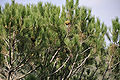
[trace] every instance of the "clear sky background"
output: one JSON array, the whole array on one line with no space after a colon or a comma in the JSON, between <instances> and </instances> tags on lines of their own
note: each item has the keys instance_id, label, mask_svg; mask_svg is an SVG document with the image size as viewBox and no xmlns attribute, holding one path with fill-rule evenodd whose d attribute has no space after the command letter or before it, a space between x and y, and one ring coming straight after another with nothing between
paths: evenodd
<instances>
[{"instance_id":1,"label":"clear sky background","mask_svg":"<svg viewBox=\"0 0 120 80\"><path fill-rule=\"evenodd\" d=\"M100 20L105 23L108 27L112 26L112 19L115 19L113 18L118 17L120 20L120 0L79 0L79 6L85 6L91 9L92 11L92 15L96 16L94 17L99 17ZM66 5L65 4L66 0L15 0L15 2L20 3L25 5L26 4L36 4L40 1L44 3L49 2L58 6ZM3 8L4 6L4 4L7 3L11 3L11 0L0 0L0 6L1 4ZM106 38L105 36L105 38L107 43L108 44L109 44L108 40Z\"/></svg>"}]
</instances>

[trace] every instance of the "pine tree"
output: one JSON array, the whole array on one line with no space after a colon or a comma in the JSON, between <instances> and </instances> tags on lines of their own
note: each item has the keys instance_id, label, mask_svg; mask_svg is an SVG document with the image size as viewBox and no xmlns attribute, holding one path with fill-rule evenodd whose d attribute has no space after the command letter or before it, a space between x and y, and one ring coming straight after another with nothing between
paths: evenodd
<instances>
[{"instance_id":1,"label":"pine tree","mask_svg":"<svg viewBox=\"0 0 120 80\"><path fill-rule=\"evenodd\" d=\"M119 31L120 33L118 25L119 26L120 25L118 19L114 20L113 21L113 36L111 41L115 42L107 49L106 48L104 37L107 35L107 28L105 24L100 22L100 20L91 15L91 10L85 7L79 7L79 0L73 1L75 0L66 0L66 5L62 5L62 9L58 6L48 3L42 4L44 3L40 2L36 5L27 5L25 6L21 4L17 4L13 0L11 6L10 4L6 4L4 9L2 11L0 8L0 31L1 29L0 36L0 76L2 79L9 80L16 79L14 80L24 79L29 80L27 79L50 80L74 80L78 79L83 80L81 79L88 80L94 80L99 79L100 76L102 76L104 80L106 77L106 73L108 69L106 60L110 60L111 57L108 55L114 55L114 60L110 62L109 66L111 66L111 68L115 65L117 69L112 73L117 73L117 71L115 71L120 69L119 68L117 61L118 63L120 58L115 56L119 56L119 45L118 41ZM67 24L66 26L66 21L68 21L70 25L68 30ZM111 75L115 77L119 74L117 74L115 75ZM114 52L115 50L115 54L111 53ZM111 49L115 49L111 51L110 52ZM117 66L116 65L115 63L117 63Z\"/></svg>"}]
</instances>

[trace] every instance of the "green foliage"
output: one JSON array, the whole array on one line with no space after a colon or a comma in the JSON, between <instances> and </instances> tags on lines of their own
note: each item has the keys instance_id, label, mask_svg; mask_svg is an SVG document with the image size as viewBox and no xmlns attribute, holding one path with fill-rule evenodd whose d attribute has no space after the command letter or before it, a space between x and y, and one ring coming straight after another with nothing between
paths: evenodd
<instances>
[{"instance_id":1,"label":"green foliage","mask_svg":"<svg viewBox=\"0 0 120 80\"><path fill-rule=\"evenodd\" d=\"M26 80L37 80L37 78L32 74L28 75L25 79Z\"/></svg>"},{"instance_id":2,"label":"green foliage","mask_svg":"<svg viewBox=\"0 0 120 80\"><path fill-rule=\"evenodd\" d=\"M120 72L119 71L119 63L116 67L115 63L119 62L120 56L119 42L120 42L118 37L120 33L120 27L119 19L117 18L111 22L113 23L112 39L110 38L108 33L107 32L107 28L105 24L100 22L100 20L91 15L91 10L85 7L79 7L79 0L73 1L75 0L66 0L66 6L62 5L62 9L58 6L53 5L49 3L42 4L44 3L40 2L36 5L27 5L25 6L21 4L18 4L13 1L11 5L7 3L2 11L0 8L0 31L1 29L0 36L0 60L4 63L0 62L3 66L2 68L5 74L6 78L9 78L6 74L10 73L12 70L12 75L9 76L15 76L15 78L13 77L10 78L17 79L16 78L20 79L31 80L60 80L64 79L75 80L79 79L88 80L94 80L99 79L100 76L103 76L103 79L106 79L106 77L111 77L111 75L111 74ZM105 33L109 38L110 40L114 42L114 43L110 45L107 50L105 43ZM110 67L114 66L115 64L115 68L112 72L108 71L109 73L110 74L104 77L103 74L106 74L105 71L108 65ZM70 20L70 25L65 25L65 20ZM115 74L117 75L112 75L114 79L115 78L120 74ZM109 65L108 64L108 63L111 58L112 55L112 59ZM7 72L4 71L7 70ZM20 76L23 75L22 77Z\"/></svg>"},{"instance_id":3,"label":"green foliage","mask_svg":"<svg viewBox=\"0 0 120 80\"><path fill-rule=\"evenodd\" d=\"M112 32L113 38L113 42L117 43L116 42L118 41L118 37L120 30L120 26L119 19L117 17L116 19L112 21L113 30L112 28L112 30L113 34Z\"/></svg>"}]
</instances>

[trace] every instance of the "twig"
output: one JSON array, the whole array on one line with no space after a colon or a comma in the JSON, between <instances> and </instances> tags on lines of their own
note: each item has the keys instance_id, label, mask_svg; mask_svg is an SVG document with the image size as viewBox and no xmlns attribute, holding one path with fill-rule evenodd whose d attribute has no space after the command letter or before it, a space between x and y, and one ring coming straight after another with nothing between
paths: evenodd
<instances>
[{"instance_id":1,"label":"twig","mask_svg":"<svg viewBox=\"0 0 120 80\"><path fill-rule=\"evenodd\" d=\"M15 60L12 61L12 65L13 64L18 60L18 55L17 55Z\"/></svg>"},{"instance_id":2,"label":"twig","mask_svg":"<svg viewBox=\"0 0 120 80\"><path fill-rule=\"evenodd\" d=\"M65 62L64 62L62 66L58 68L55 72L54 72L49 75L52 75L56 73L63 68L65 64L69 61L70 57L70 55Z\"/></svg>"},{"instance_id":3,"label":"twig","mask_svg":"<svg viewBox=\"0 0 120 80\"><path fill-rule=\"evenodd\" d=\"M110 68L109 69L109 70L113 69L116 65L120 64L120 61L118 62Z\"/></svg>"},{"instance_id":4,"label":"twig","mask_svg":"<svg viewBox=\"0 0 120 80\"><path fill-rule=\"evenodd\" d=\"M15 48L15 35L16 37L15 32L14 30L13 34L13 38L12 49L12 57L14 61L15 56L14 52ZM13 64L12 62L11 64Z\"/></svg>"},{"instance_id":5,"label":"twig","mask_svg":"<svg viewBox=\"0 0 120 80\"><path fill-rule=\"evenodd\" d=\"M55 53L50 61L50 63L51 63L57 54L60 49L59 47L58 49Z\"/></svg>"},{"instance_id":6,"label":"twig","mask_svg":"<svg viewBox=\"0 0 120 80\"><path fill-rule=\"evenodd\" d=\"M79 54L82 54L86 52L88 50L92 48L93 47L90 47L88 48Z\"/></svg>"},{"instance_id":7,"label":"twig","mask_svg":"<svg viewBox=\"0 0 120 80\"><path fill-rule=\"evenodd\" d=\"M73 71L74 67L74 66L76 63L77 58L78 56L78 52L75 58L74 62L72 66L72 68L69 73L67 77L67 80L71 75Z\"/></svg>"},{"instance_id":8,"label":"twig","mask_svg":"<svg viewBox=\"0 0 120 80\"><path fill-rule=\"evenodd\" d=\"M7 78L7 74L5 74L5 69L4 69L0 67L0 77L1 75L5 78ZM1 80L1 79L0 78L0 80Z\"/></svg>"},{"instance_id":9,"label":"twig","mask_svg":"<svg viewBox=\"0 0 120 80\"><path fill-rule=\"evenodd\" d=\"M108 70L113 57L113 54L110 59L107 67L103 75L102 80L104 80L104 78Z\"/></svg>"},{"instance_id":10,"label":"twig","mask_svg":"<svg viewBox=\"0 0 120 80\"><path fill-rule=\"evenodd\" d=\"M26 60L27 57L23 59L24 60L20 62L14 69L14 71L20 70L18 69L25 65L26 61L27 62L32 58L30 57L27 59ZM22 66L22 64L24 61L25 59L25 62Z\"/></svg>"},{"instance_id":11,"label":"twig","mask_svg":"<svg viewBox=\"0 0 120 80\"><path fill-rule=\"evenodd\" d=\"M11 60L12 62L11 57L11 21L9 24L9 44L8 42L9 48L9 60L10 58L9 63L12 67L12 65ZM8 75L8 79L11 79L9 77ZM10 74L11 76L11 73Z\"/></svg>"},{"instance_id":12,"label":"twig","mask_svg":"<svg viewBox=\"0 0 120 80\"><path fill-rule=\"evenodd\" d=\"M25 61L25 62L28 61L31 57L28 57L27 54L24 58L13 70L16 71L22 64ZM28 58L27 57L28 57Z\"/></svg>"},{"instance_id":13,"label":"twig","mask_svg":"<svg viewBox=\"0 0 120 80\"><path fill-rule=\"evenodd\" d=\"M90 56L92 54L89 54L82 62L79 66L75 68L72 75L74 75L77 70L83 65Z\"/></svg>"},{"instance_id":14,"label":"twig","mask_svg":"<svg viewBox=\"0 0 120 80\"><path fill-rule=\"evenodd\" d=\"M9 48L9 43L8 45L9 41L4 38L3 39L4 41L7 45Z\"/></svg>"},{"instance_id":15,"label":"twig","mask_svg":"<svg viewBox=\"0 0 120 80\"><path fill-rule=\"evenodd\" d=\"M81 80L82 76L84 72L85 68L83 67L80 77L80 79L78 80Z\"/></svg>"},{"instance_id":16,"label":"twig","mask_svg":"<svg viewBox=\"0 0 120 80\"><path fill-rule=\"evenodd\" d=\"M81 44L88 40L88 38L92 36L93 35L89 35L85 40L81 42Z\"/></svg>"},{"instance_id":17,"label":"twig","mask_svg":"<svg viewBox=\"0 0 120 80\"><path fill-rule=\"evenodd\" d=\"M97 67L91 76L91 77L95 77L94 76L99 68Z\"/></svg>"},{"instance_id":18,"label":"twig","mask_svg":"<svg viewBox=\"0 0 120 80\"><path fill-rule=\"evenodd\" d=\"M18 80L19 80L23 78L31 73L41 66L40 64L39 66L38 66L32 70L31 70L25 74L15 79Z\"/></svg>"},{"instance_id":19,"label":"twig","mask_svg":"<svg viewBox=\"0 0 120 80\"><path fill-rule=\"evenodd\" d=\"M7 60L7 56L5 56L5 61L6 65L8 68L9 70L10 68L10 66Z\"/></svg>"}]
</instances>

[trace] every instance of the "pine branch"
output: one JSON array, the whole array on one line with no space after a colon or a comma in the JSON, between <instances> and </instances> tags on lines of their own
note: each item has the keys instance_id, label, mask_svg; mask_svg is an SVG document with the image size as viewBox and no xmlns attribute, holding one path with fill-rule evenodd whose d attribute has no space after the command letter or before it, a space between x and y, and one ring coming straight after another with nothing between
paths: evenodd
<instances>
[{"instance_id":1,"label":"pine branch","mask_svg":"<svg viewBox=\"0 0 120 80\"><path fill-rule=\"evenodd\" d=\"M92 77L94 77L96 73L99 68L97 67L91 76Z\"/></svg>"},{"instance_id":2,"label":"pine branch","mask_svg":"<svg viewBox=\"0 0 120 80\"><path fill-rule=\"evenodd\" d=\"M9 41L7 39L3 38L4 41L9 48Z\"/></svg>"},{"instance_id":3,"label":"pine branch","mask_svg":"<svg viewBox=\"0 0 120 80\"><path fill-rule=\"evenodd\" d=\"M70 57L70 55L65 62L64 62L62 66L58 68L55 72L54 72L49 75L52 75L56 73L63 68L65 64L69 61Z\"/></svg>"},{"instance_id":4,"label":"pine branch","mask_svg":"<svg viewBox=\"0 0 120 80\"><path fill-rule=\"evenodd\" d=\"M10 68L10 66L7 60L8 60L6 55L5 57L5 64L9 70Z\"/></svg>"},{"instance_id":5,"label":"pine branch","mask_svg":"<svg viewBox=\"0 0 120 80\"><path fill-rule=\"evenodd\" d=\"M7 78L7 74L4 72L6 72L5 69L4 69L0 67L0 75L1 73L0 77L1 75L5 78Z\"/></svg>"},{"instance_id":6,"label":"pine branch","mask_svg":"<svg viewBox=\"0 0 120 80\"><path fill-rule=\"evenodd\" d=\"M112 66L111 65L111 69L110 67L109 70L113 69L112 70L119 64L120 64L120 61L118 62Z\"/></svg>"},{"instance_id":7,"label":"pine branch","mask_svg":"<svg viewBox=\"0 0 120 80\"><path fill-rule=\"evenodd\" d=\"M82 62L82 63L75 68L72 75L76 74L76 72L80 67L81 69L82 65L84 65L84 64L88 58L89 58L91 54L89 54Z\"/></svg>"},{"instance_id":8,"label":"pine branch","mask_svg":"<svg viewBox=\"0 0 120 80\"><path fill-rule=\"evenodd\" d=\"M9 48L9 58L10 56L9 64L12 65L11 62L12 61L11 58L11 21L9 24L9 44L8 42Z\"/></svg>"},{"instance_id":9,"label":"pine branch","mask_svg":"<svg viewBox=\"0 0 120 80\"><path fill-rule=\"evenodd\" d=\"M68 80L69 76L70 78L73 71L74 67L74 66L76 63L76 61L78 57L78 52L73 63L72 68L69 73L67 77Z\"/></svg>"},{"instance_id":10,"label":"pine branch","mask_svg":"<svg viewBox=\"0 0 120 80\"><path fill-rule=\"evenodd\" d=\"M88 48L84 50L84 51L79 54L82 54L84 53L93 47L88 47Z\"/></svg>"},{"instance_id":11,"label":"pine branch","mask_svg":"<svg viewBox=\"0 0 120 80\"><path fill-rule=\"evenodd\" d=\"M12 56L14 61L15 56L14 52L15 48L15 35L16 37L15 32L14 30L13 34L13 38L12 49ZM13 65L13 62L12 63Z\"/></svg>"},{"instance_id":12,"label":"pine branch","mask_svg":"<svg viewBox=\"0 0 120 80\"><path fill-rule=\"evenodd\" d=\"M23 78L31 73L39 68L41 65L40 65L36 67L32 70L31 70L25 74L15 79L15 80L19 80Z\"/></svg>"},{"instance_id":13,"label":"pine branch","mask_svg":"<svg viewBox=\"0 0 120 80\"><path fill-rule=\"evenodd\" d=\"M113 54L110 59L107 67L103 75L102 80L104 80L106 74L109 69L109 67L113 57Z\"/></svg>"},{"instance_id":14,"label":"pine branch","mask_svg":"<svg viewBox=\"0 0 120 80\"><path fill-rule=\"evenodd\" d=\"M89 35L85 40L81 42L81 44L87 41L92 35Z\"/></svg>"},{"instance_id":15,"label":"pine branch","mask_svg":"<svg viewBox=\"0 0 120 80\"><path fill-rule=\"evenodd\" d=\"M79 54L82 54L86 52L88 50L92 48L93 47L90 47L88 48ZM85 63L85 62L90 55L89 53L88 57L85 58L83 62ZM74 73L78 70L74 71L73 70L72 74L73 76L73 72ZM81 65L82 67L82 62ZM75 69L74 68L74 70L75 70Z\"/></svg>"},{"instance_id":16,"label":"pine branch","mask_svg":"<svg viewBox=\"0 0 120 80\"><path fill-rule=\"evenodd\" d=\"M27 56L25 56L25 58L14 68L14 71L17 71L19 68L23 67L27 61L28 62L31 59L31 57L29 57L27 58ZM23 62L25 63L22 65ZM25 62L24 61L25 61Z\"/></svg>"}]
</instances>

